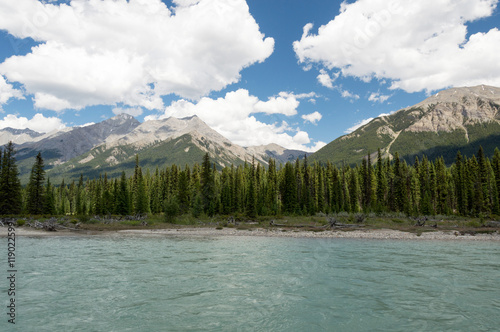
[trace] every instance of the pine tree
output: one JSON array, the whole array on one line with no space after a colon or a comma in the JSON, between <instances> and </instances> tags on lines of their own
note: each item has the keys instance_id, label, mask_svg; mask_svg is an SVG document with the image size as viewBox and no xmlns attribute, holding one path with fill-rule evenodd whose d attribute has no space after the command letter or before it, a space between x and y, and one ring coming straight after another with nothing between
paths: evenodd
<instances>
[{"instance_id":1,"label":"pine tree","mask_svg":"<svg viewBox=\"0 0 500 332\"><path fill-rule=\"evenodd\" d=\"M303 161L303 166L301 171L298 176L300 180L301 186L301 192L300 196L301 204L301 208L304 214L312 215L314 213L313 196L312 189L311 172L308 163L307 157L305 154Z\"/></svg>"},{"instance_id":2,"label":"pine tree","mask_svg":"<svg viewBox=\"0 0 500 332\"><path fill-rule=\"evenodd\" d=\"M80 177L78 185L76 191L75 206L76 204L76 213L77 215L81 215L85 213L83 207L82 190L83 192L83 174L80 174Z\"/></svg>"},{"instance_id":3,"label":"pine tree","mask_svg":"<svg viewBox=\"0 0 500 332\"><path fill-rule=\"evenodd\" d=\"M284 177L281 188L281 192L283 208L284 212L288 214L292 214L296 212L297 206L297 180L295 174L294 169L291 163L287 162L284 168Z\"/></svg>"},{"instance_id":4,"label":"pine tree","mask_svg":"<svg viewBox=\"0 0 500 332\"><path fill-rule=\"evenodd\" d=\"M404 212L407 211L408 203L407 196L406 177L404 173L404 168L397 152L396 152L394 156L394 164L393 168L394 178L394 197L395 207L396 211L400 211Z\"/></svg>"},{"instance_id":5,"label":"pine tree","mask_svg":"<svg viewBox=\"0 0 500 332\"><path fill-rule=\"evenodd\" d=\"M315 176L315 182L316 201L317 211L320 212L328 212L328 211L325 206L325 170L322 166L321 168L317 162L316 162L314 166L315 172L313 173L317 176Z\"/></svg>"},{"instance_id":6,"label":"pine tree","mask_svg":"<svg viewBox=\"0 0 500 332\"><path fill-rule=\"evenodd\" d=\"M114 210L114 203L113 205L114 199L112 193L111 186L108 180L107 174L106 172L104 176L103 187L103 195L102 193L103 201L103 213L106 214L111 214Z\"/></svg>"},{"instance_id":7,"label":"pine tree","mask_svg":"<svg viewBox=\"0 0 500 332\"><path fill-rule=\"evenodd\" d=\"M189 209L190 205L190 198L189 191L190 193L189 182L189 177L188 168L184 169L186 170L180 172L179 174L178 185L178 195L177 193L179 208L179 212L182 214L186 213Z\"/></svg>"},{"instance_id":8,"label":"pine tree","mask_svg":"<svg viewBox=\"0 0 500 332\"><path fill-rule=\"evenodd\" d=\"M349 191L350 195L350 212L355 213L356 213L360 211L360 202L359 204L360 196L360 189L358 177L358 172L356 169L352 169L350 173Z\"/></svg>"},{"instance_id":9,"label":"pine tree","mask_svg":"<svg viewBox=\"0 0 500 332\"><path fill-rule=\"evenodd\" d=\"M256 174L255 165L255 161L253 160L247 176L248 190L247 200L246 205L246 213L248 217L252 218L256 217L257 213L257 196L256 179L255 172Z\"/></svg>"},{"instance_id":10,"label":"pine tree","mask_svg":"<svg viewBox=\"0 0 500 332\"><path fill-rule=\"evenodd\" d=\"M454 170L454 179L457 207L459 214L466 215L468 203L467 202L468 198L467 197L468 189L467 191L466 171L466 167L461 154L459 150L456 156Z\"/></svg>"},{"instance_id":11,"label":"pine tree","mask_svg":"<svg viewBox=\"0 0 500 332\"><path fill-rule=\"evenodd\" d=\"M37 215L42 214L44 210L45 198L45 189L43 185L44 183L45 177L44 162L42 158L41 153L37 153L36 160L32 168L28 185L28 189L27 206L28 213Z\"/></svg>"},{"instance_id":12,"label":"pine tree","mask_svg":"<svg viewBox=\"0 0 500 332\"><path fill-rule=\"evenodd\" d=\"M372 177L372 169L370 153L368 153L367 157L363 159L362 164L362 206L364 211L368 211L371 209L372 201L373 184Z\"/></svg>"},{"instance_id":13,"label":"pine tree","mask_svg":"<svg viewBox=\"0 0 500 332\"><path fill-rule=\"evenodd\" d=\"M103 203L103 194L102 175L100 175L99 180L94 180L93 183L93 193L92 197L93 203L92 205L93 213L97 215L103 215L104 208Z\"/></svg>"},{"instance_id":14,"label":"pine tree","mask_svg":"<svg viewBox=\"0 0 500 332\"><path fill-rule=\"evenodd\" d=\"M215 214L215 186L213 171L211 165L210 159L208 151L203 158L201 178L201 190L203 205L203 210L207 215L212 216Z\"/></svg>"},{"instance_id":15,"label":"pine tree","mask_svg":"<svg viewBox=\"0 0 500 332\"><path fill-rule=\"evenodd\" d=\"M497 148L495 148L494 155L492 159L492 167L494 174L495 179L497 188L497 190L500 194L500 150Z\"/></svg>"},{"instance_id":16,"label":"pine tree","mask_svg":"<svg viewBox=\"0 0 500 332\"><path fill-rule=\"evenodd\" d=\"M493 179L495 183L496 188L494 188L494 192L496 192L496 199L494 203L494 214L499 215L500 215L500 150L496 147L494 153L492 160L491 165L493 173Z\"/></svg>"},{"instance_id":17,"label":"pine tree","mask_svg":"<svg viewBox=\"0 0 500 332\"><path fill-rule=\"evenodd\" d=\"M145 181L142 172L142 168L138 168L136 188L134 204L134 212L138 214L149 213L149 200L147 194Z\"/></svg>"},{"instance_id":18,"label":"pine tree","mask_svg":"<svg viewBox=\"0 0 500 332\"><path fill-rule=\"evenodd\" d=\"M344 204L343 199L343 194L342 190L343 186L341 182L341 177L340 172L338 168L329 163L327 167L328 171L327 171L329 179L330 185L329 183L330 189L330 206L333 212L337 213L341 211Z\"/></svg>"},{"instance_id":19,"label":"pine tree","mask_svg":"<svg viewBox=\"0 0 500 332\"><path fill-rule=\"evenodd\" d=\"M123 170L120 180L117 193L116 196L116 209L115 213L121 215L126 215L130 214L130 201L129 194L128 185L125 173Z\"/></svg>"},{"instance_id":20,"label":"pine tree","mask_svg":"<svg viewBox=\"0 0 500 332\"><path fill-rule=\"evenodd\" d=\"M349 180L350 179L349 174L352 170L350 168L344 165L342 168L341 175L341 188L342 196L341 200L342 204L340 208L341 211L350 211L352 210L351 201L350 188L348 179Z\"/></svg>"},{"instance_id":21,"label":"pine tree","mask_svg":"<svg viewBox=\"0 0 500 332\"><path fill-rule=\"evenodd\" d=\"M377 211L381 213L385 205L385 201L387 186L386 178L384 170L381 152L380 147L378 150L378 154L376 168L376 191Z\"/></svg>"},{"instance_id":22,"label":"pine tree","mask_svg":"<svg viewBox=\"0 0 500 332\"><path fill-rule=\"evenodd\" d=\"M47 183L45 193L46 191L45 198L43 213L49 215L55 215L56 213L55 199L54 188L51 184L49 178L47 178Z\"/></svg>"},{"instance_id":23,"label":"pine tree","mask_svg":"<svg viewBox=\"0 0 500 332\"><path fill-rule=\"evenodd\" d=\"M478 164L475 154L468 160L467 167L467 196L469 197L468 204L468 208L469 214L474 215L479 215L481 211L483 199L482 192L478 177Z\"/></svg>"},{"instance_id":24,"label":"pine tree","mask_svg":"<svg viewBox=\"0 0 500 332\"><path fill-rule=\"evenodd\" d=\"M0 183L0 214L18 214L21 212L22 204L21 186L19 178L18 179L19 174L16 163L14 146L11 140L4 148L3 154L0 158L1 160Z\"/></svg>"},{"instance_id":25,"label":"pine tree","mask_svg":"<svg viewBox=\"0 0 500 332\"><path fill-rule=\"evenodd\" d=\"M439 214L448 214L448 206L449 208L448 199L448 184L446 172L445 165L443 157L437 159L436 164L436 192L437 190L436 198L437 196L436 212Z\"/></svg>"},{"instance_id":26,"label":"pine tree","mask_svg":"<svg viewBox=\"0 0 500 332\"><path fill-rule=\"evenodd\" d=\"M410 195L411 199L409 211L415 215L418 215L420 210L421 197L420 196L420 185L417 170L419 168L412 168L414 169L410 169L410 173L409 177L410 183Z\"/></svg>"},{"instance_id":27,"label":"pine tree","mask_svg":"<svg viewBox=\"0 0 500 332\"><path fill-rule=\"evenodd\" d=\"M233 189L234 196L234 203L235 211L242 213L244 212L246 195L247 187L246 189L245 172L245 167L241 165L237 167L235 177Z\"/></svg>"},{"instance_id":28,"label":"pine tree","mask_svg":"<svg viewBox=\"0 0 500 332\"><path fill-rule=\"evenodd\" d=\"M155 174L153 175L152 184L150 190L150 204L151 212L155 214L160 213L162 208L161 203L161 193L160 174L158 166L157 166L155 170Z\"/></svg>"},{"instance_id":29,"label":"pine tree","mask_svg":"<svg viewBox=\"0 0 500 332\"><path fill-rule=\"evenodd\" d=\"M275 216L278 212L278 177L276 167L276 163L274 159L269 159L269 163L267 175L267 180L266 205L268 213Z\"/></svg>"},{"instance_id":30,"label":"pine tree","mask_svg":"<svg viewBox=\"0 0 500 332\"><path fill-rule=\"evenodd\" d=\"M478 172L477 176L478 182L478 190L477 188L478 195L477 199L479 200L478 213L487 213L491 212L491 205L489 192L488 187L488 175L487 158L485 157L483 149L481 145L477 154L478 168Z\"/></svg>"},{"instance_id":31,"label":"pine tree","mask_svg":"<svg viewBox=\"0 0 500 332\"><path fill-rule=\"evenodd\" d=\"M437 191L437 182L436 171L435 166L433 162L429 162L429 190L430 204L431 214L434 215L436 214Z\"/></svg>"},{"instance_id":32,"label":"pine tree","mask_svg":"<svg viewBox=\"0 0 500 332\"><path fill-rule=\"evenodd\" d=\"M264 214L265 208L266 186L266 182L264 181L265 177L265 171L264 167L262 167L260 163L257 163L257 167L255 169L256 192L256 209L257 215L260 215L267 214L267 210Z\"/></svg>"},{"instance_id":33,"label":"pine tree","mask_svg":"<svg viewBox=\"0 0 500 332\"><path fill-rule=\"evenodd\" d=\"M65 215L67 212L67 208L66 204L67 198L67 189L65 184L64 179L63 179L59 187L56 191L56 213L61 215Z\"/></svg>"}]
</instances>

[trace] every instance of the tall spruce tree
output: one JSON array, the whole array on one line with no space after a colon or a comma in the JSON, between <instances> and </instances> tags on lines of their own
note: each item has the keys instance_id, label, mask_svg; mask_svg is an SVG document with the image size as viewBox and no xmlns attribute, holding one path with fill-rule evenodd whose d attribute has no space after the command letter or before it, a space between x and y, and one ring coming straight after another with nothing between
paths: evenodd
<instances>
[{"instance_id":1,"label":"tall spruce tree","mask_svg":"<svg viewBox=\"0 0 500 332\"><path fill-rule=\"evenodd\" d=\"M349 186L350 200L350 212L355 213L359 212L360 208L359 199L361 195L360 194L360 189L358 175L358 170L356 169L351 169L350 176Z\"/></svg>"},{"instance_id":2,"label":"tall spruce tree","mask_svg":"<svg viewBox=\"0 0 500 332\"><path fill-rule=\"evenodd\" d=\"M246 209L246 213L248 217L252 218L256 217L257 213L257 197L256 178L255 161L253 160L247 176L248 187L248 191Z\"/></svg>"},{"instance_id":3,"label":"tall spruce tree","mask_svg":"<svg viewBox=\"0 0 500 332\"><path fill-rule=\"evenodd\" d=\"M276 163L274 159L269 159L269 163L267 175L266 207L269 214L274 215L278 214L278 177L276 167Z\"/></svg>"},{"instance_id":4,"label":"tall spruce tree","mask_svg":"<svg viewBox=\"0 0 500 332\"><path fill-rule=\"evenodd\" d=\"M55 197L54 188L50 182L50 178L47 178L47 183L46 187L45 194L44 208L43 213L48 215L52 215L56 214L56 208Z\"/></svg>"},{"instance_id":5,"label":"tall spruce tree","mask_svg":"<svg viewBox=\"0 0 500 332\"><path fill-rule=\"evenodd\" d=\"M135 213L137 213L141 214L149 212L149 200L147 194L146 185L143 174L142 175L142 170L143 169L139 168L138 175L136 190L135 195L134 205L134 209Z\"/></svg>"},{"instance_id":6,"label":"tall spruce tree","mask_svg":"<svg viewBox=\"0 0 500 332\"><path fill-rule=\"evenodd\" d=\"M407 193L406 178L404 172L404 168L397 152L396 152L394 156L394 164L393 168L394 180L393 184L394 188L394 199L396 211L406 212L407 203Z\"/></svg>"},{"instance_id":7,"label":"tall spruce tree","mask_svg":"<svg viewBox=\"0 0 500 332\"><path fill-rule=\"evenodd\" d=\"M27 209L28 213L37 215L44 213L45 197L45 192L44 183L45 177L44 162L40 152L36 155L36 159L31 171L30 178L27 189L28 193L27 198Z\"/></svg>"},{"instance_id":8,"label":"tall spruce tree","mask_svg":"<svg viewBox=\"0 0 500 332\"><path fill-rule=\"evenodd\" d=\"M448 210L450 205L448 201L448 181L443 157L439 157L436 162L436 187L437 193L436 198L436 212L439 214L448 214Z\"/></svg>"},{"instance_id":9,"label":"tall spruce tree","mask_svg":"<svg viewBox=\"0 0 500 332\"><path fill-rule=\"evenodd\" d=\"M284 178L282 182L281 191L282 201L284 213L291 214L295 213L298 205L297 198L297 181L293 165L289 162L286 162L284 170Z\"/></svg>"},{"instance_id":10,"label":"tall spruce tree","mask_svg":"<svg viewBox=\"0 0 500 332\"><path fill-rule=\"evenodd\" d=\"M82 194L84 184L83 183L83 174L80 174L80 178L76 189L75 206L76 204L75 211L77 215L79 215L84 214L83 203L83 192Z\"/></svg>"},{"instance_id":11,"label":"tall spruce tree","mask_svg":"<svg viewBox=\"0 0 500 332\"><path fill-rule=\"evenodd\" d=\"M383 162L380 148L379 147L377 156L376 173L376 196L377 206L376 210L379 212L382 212L385 201L387 186L387 182L384 170Z\"/></svg>"},{"instance_id":12,"label":"tall spruce tree","mask_svg":"<svg viewBox=\"0 0 500 332\"><path fill-rule=\"evenodd\" d=\"M491 212L491 203L488 182L489 173L488 166L488 161L484 153L482 146L480 146L477 155L478 167L478 171L477 175L479 188L478 189L478 198L480 206L478 207L479 213L486 213L486 214Z\"/></svg>"},{"instance_id":13,"label":"tall spruce tree","mask_svg":"<svg viewBox=\"0 0 500 332\"><path fill-rule=\"evenodd\" d=\"M185 213L189 210L190 204L190 199L189 174L189 170L187 167L184 171L180 171L179 173L178 188L178 200L180 212L181 214Z\"/></svg>"},{"instance_id":14,"label":"tall spruce tree","mask_svg":"<svg viewBox=\"0 0 500 332\"><path fill-rule=\"evenodd\" d=\"M362 206L364 211L368 211L371 209L372 203L373 181L372 176L372 172L371 157L369 152L366 158L363 159L362 164Z\"/></svg>"},{"instance_id":15,"label":"tall spruce tree","mask_svg":"<svg viewBox=\"0 0 500 332\"><path fill-rule=\"evenodd\" d=\"M497 190L500 194L500 152L499 148L495 148L494 154L492 160L492 166L496 183L497 189Z\"/></svg>"},{"instance_id":16,"label":"tall spruce tree","mask_svg":"<svg viewBox=\"0 0 500 332\"><path fill-rule=\"evenodd\" d=\"M455 160L454 174L455 194L456 192L457 208L460 215L465 215L467 210L467 187L465 165L462 155L458 150Z\"/></svg>"},{"instance_id":17,"label":"tall spruce tree","mask_svg":"<svg viewBox=\"0 0 500 332\"><path fill-rule=\"evenodd\" d=\"M117 190L116 196L116 200L115 213L121 215L129 215L131 210L130 205L130 201L129 194L128 185L126 177L124 170L121 175L121 176Z\"/></svg>"},{"instance_id":18,"label":"tall spruce tree","mask_svg":"<svg viewBox=\"0 0 500 332\"><path fill-rule=\"evenodd\" d=\"M4 148L3 155L1 159L0 184L0 214L20 214L22 205L21 194L21 186L19 178L19 174L16 163L14 146L11 140Z\"/></svg>"},{"instance_id":19,"label":"tall spruce tree","mask_svg":"<svg viewBox=\"0 0 500 332\"><path fill-rule=\"evenodd\" d=\"M207 152L203 158L201 180L201 190L203 206L203 210L207 215L212 216L215 214L215 184L213 170L211 166L210 158L208 152Z\"/></svg>"}]
</instances>

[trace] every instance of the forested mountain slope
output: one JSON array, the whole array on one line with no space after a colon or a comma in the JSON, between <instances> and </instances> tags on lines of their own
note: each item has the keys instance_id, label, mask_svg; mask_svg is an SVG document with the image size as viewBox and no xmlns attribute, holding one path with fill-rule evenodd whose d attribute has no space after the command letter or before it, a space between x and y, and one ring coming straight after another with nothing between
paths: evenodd
<instances>
[{"instance_id":1,"label":"forested mountain slope","mask_svg":"<svg viewBox=\"0 0 500 332\"><path fill-rule=\"evenodd\" d=\"M413 161L416 155L421 158L424 154L431 159L443 156L446 163L450 164L454 159L458 150L465 155L470 156L477 152L480 145L491 155L495 147L499 145L500 139L500 88L482 85L473 87L454 88L442 91L413 106L398 111L390 115L378 117L350 134L341 137L333 141L321 149L312 156L312 160L323 162L330 161L337 164L343 162L351 164L358 163L370 152L374 158L378 148L382 150L384 156L391 156L396 152L407 161Z\"/></svg>"}]
</instances>

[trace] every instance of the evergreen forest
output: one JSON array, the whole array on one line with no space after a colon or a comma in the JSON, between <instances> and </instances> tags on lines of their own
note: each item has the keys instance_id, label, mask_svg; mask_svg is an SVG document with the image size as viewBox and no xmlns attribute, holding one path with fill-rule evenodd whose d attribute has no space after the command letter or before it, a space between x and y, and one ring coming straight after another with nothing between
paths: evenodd
<instances>
[{"instance_id":1,"label":"evergreen forest","mask_svg":"<svg viewBox=\"0 0 500 332\"><path fill-rule=\"evenodd\" d=\"M221 215L243 215L253 219L258 216L313 215L318 213L401 212L410 216L429 215L491 216L500 214L499 198L500 186L500 151L497 147L491 159L486 157L482 147L470 158L457 153L454 163L447 166L442 157L432 160L416 158L412 164L408 164L396 153L392 159L382 159L380 149L377 160L371 161L370 154L359 164L354 166L346 165L341 167L331 164L310 163L307 158L277 165L271 158L267 167L253 161L239 166L230 166L218 171L207 153L201 163L183 167L175 165L161 169L143 170L137 155L133 176L127 177L124 171L120 178L111 179L105 174L91 180L81 175L80 180L66 183L53 184L45 173L42 155L38 153L26 186L21 186L13 144L9 143L0 152L0 215L110 215L165 214L171 216L191 213L194 217Z\"/></svg>"}]
</instances>

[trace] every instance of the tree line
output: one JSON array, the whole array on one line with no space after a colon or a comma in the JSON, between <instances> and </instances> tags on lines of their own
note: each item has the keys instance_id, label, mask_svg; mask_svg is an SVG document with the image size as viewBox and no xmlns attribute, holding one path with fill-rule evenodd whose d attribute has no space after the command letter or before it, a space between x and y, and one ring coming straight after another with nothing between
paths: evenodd
<instances>
[{"instance_id":1,"label":"tree line","mask_svg":"<svg viewBox=\"0 0 500 332\"><path fill-rule=\"evenodd\" d=\"M270 159L267 168L253 161L237 166L231 165L218 171L207 153L200 164L181 167L174 165L161 169L143 171L137 156L133 175L127 177L123 171L120 178L109 179L105 173L98 178L86 179L81 175L79 180L67 184L64 180L56 187L45 176L44 163L41 154L37 155L27 186L22 187L19 180L13 144L9 142L1 152L0 175L0 214L70 215L125 215L146 213L176 215L190 213L196 217L202 215L245 215L249 217L289 215L313 215L317 213L400 212L410 215L452 215L475 216L500 215L499 197L500 187L500 150L495 149L492 159L487 158L482 148L476 154L469 158L458 153L452 166L446 166L443 157L430 161L424 156L421 160L417 157L411 166L396 153L392 159L383 159L380 149L376 161L372 162L369 154L356 166L345 165L340 167L331 163L321 164L304 159L277 165L275 160Z\"/></svg>"}]
</instances>

